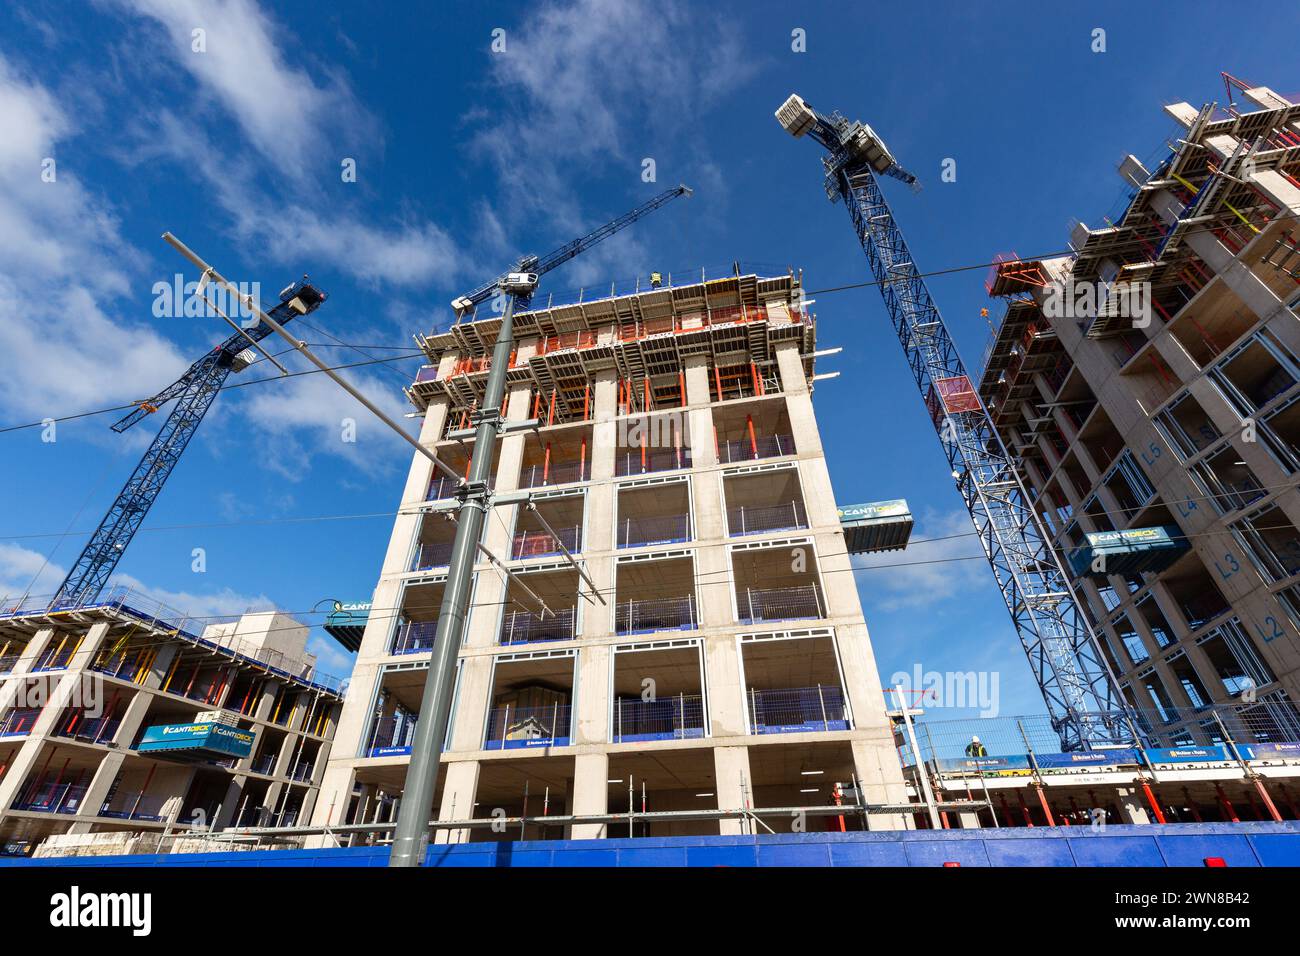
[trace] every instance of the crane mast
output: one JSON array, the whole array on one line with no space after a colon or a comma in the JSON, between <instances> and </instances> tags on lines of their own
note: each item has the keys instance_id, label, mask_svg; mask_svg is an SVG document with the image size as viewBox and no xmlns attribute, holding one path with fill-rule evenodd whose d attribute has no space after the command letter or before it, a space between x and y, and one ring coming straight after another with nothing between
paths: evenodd
<instances>
[{"instance_id":1,"label":"crane mast","mask_svg":"<svg viewBox=\"0 0 1300 956\"><path fill-rule=\"evenodd\" d=\"M966 505L1064 749L1068 751L1132 742L1135 732L1125 702L1060 559L1042 525L1012 459L975 390L948 331L913 260L878 180L882 174L916 187L916 178L897 163L881 139L865 124L818 113L797 95L791 95L775 114L783 127L797 138L807 134L828 151L823 159L827 197L845 204L913 376L940 439L959 493Z\"/></svg>"}]
</instances>

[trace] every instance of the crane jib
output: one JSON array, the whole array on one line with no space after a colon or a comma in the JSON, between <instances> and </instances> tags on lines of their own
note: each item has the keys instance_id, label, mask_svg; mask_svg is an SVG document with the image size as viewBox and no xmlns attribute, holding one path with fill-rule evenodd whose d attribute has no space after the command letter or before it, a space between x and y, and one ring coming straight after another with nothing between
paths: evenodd
<instances>
[{"instance_id":1,"label":"crane jib","mask_svg":"<svg viewBox=\"0 0 1300 956\"><path fill-rule=\"evenodd\" d=\"M175 405L56 592L49 605L50 609L76 607L91 603L99 596L211 405L232 370L232 360L251 340L258 341L270 333L270 328L259 322L257 326L233 334L198 360L177 381L145 402L111 427L119 433L157 410L164 403L175 401ZM281 302L268 313L280 323L317 309L325 295L304 281L289 286Z\"/></svg>"}]
</instances>

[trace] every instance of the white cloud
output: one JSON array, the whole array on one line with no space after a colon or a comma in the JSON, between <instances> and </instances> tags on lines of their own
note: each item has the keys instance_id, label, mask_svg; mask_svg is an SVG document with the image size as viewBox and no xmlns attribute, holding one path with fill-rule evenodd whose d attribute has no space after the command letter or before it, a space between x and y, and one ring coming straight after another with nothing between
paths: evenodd
<instances>
[{"instance_id":1,"label":"white cloud","mask_svg":"<svg viewBox=\"0 0 1300 956\"><path fill-rule=\"evenodd\" d=\"M224 587L212 593L199 593L188 591L173 591L148 585L131 575L118 572L110 579L110 586L121 586L129 588L195 619L195 627L198 631L218 618L236 616L249 612L273 610L277 606L266 594L249 595L238 592L228 587Z\"/></svg>"},{"instance_id":2,"label":"white cloud","mask_svg":"<svg viewBox=\"0 0 1300 956\"><path fill-rule=\"evenodd\" d=\"M330 115L352 110L353 96L345 84L336 79L329 85L318 85L306 71L293 65L300 57L286 53L276 39L286 32L249 0L119 0L131 10L160 24L168 38L162 48L237 120L252 143L266 159L298 176L303 170L304 146L314 140ZM203 30L203 51L195 51L194 30Z\"/></svg>"},{"instance_id":3,"label":"white cloud","mask_svg":"<svg viewBox=\"0 0 1300 956\"><path fill-rule=\"evenodd\" d=\"M48 563L44 555L37 551L12 543L0 542L0 607L8 607L16 605L24 595L52 595L67 572L60 566Z\"/></svg>"},{"instance_id":4,"label":"white cloud","mask_svg":"<svg viewBox=\"0 0 1300 956\"><path fill-rule=\"evenodd\" d=\"M193 80L193 96L216 101L222 114L233 117L262 158L261 164L215 145L226 133L222 120L196 108L179 117L168 108L154 111L135 132L141 141L129 158L139 161L158 155L169 155L210 186L241 241L254 242L280 262L327 264L365 283L417 284L448 280L454 274L458 247L447 232L435 224L409 220L377 225L344 206L303 175L307 167L338 171L342 155L355 159L359 143L372 152L380 141L380 123L357 101L345 78L336 72L320 83L300 64L304 59L290 32L249 0L114 0L167 33L165 49ZM192 51L192 30L205 29L206 52ZM291 186L275 181L284 176Z\"/></svg>"},{"instance_id":5,"label":"white cloud","mask_svg":"<svg viewBox=\"0 0 1300 956\"><path fill-rule=\"evenodd\" d=\"M76 132L72 122L43 86L22 76L0 54L0 115L6 116L5 136L0 137L0 354L5 354L5 374L0 377L0 402L12 415L44 418L148 397L140 390L171 381L188 364L170 343L144 325L128 322L116 313L115 303L128 289L140 255L122 239L108 202L85 189L69 162L58 164L59 143ZM55 159L53 182L42 177L45 159Z\"/></svg>"},{"instance_id":6,"label":"white cloud","mask_svg":"<svg viewBox=\"0 0 1300 956\"><path fill-rule=\"evenodd\" d=\"M244 595L226 587L208 594L185 591L172 591L151 586L128 574L116 572L110 580L109 587L120 586L129 588L184 614L203 619L242 614L247 611L273 609L275 605L266 595ZM39 551L14 543L0 542L0 595L7 599L3 603L7 605L16 597L29 594L33 597L50 598L68 573L66 567L48 559Z\"/></svg>"},{"instance_id":7,"label":"white cloud","mask_svg":"<svg viewBox=\"0 0 1300 956\"><path fill-rule=\"evenodd\" d=\"M306 478L304 438L311 437L314 451L343 458L369 474L387 472L405 463L399 452L407 446L365 408L324 375L306 375L250 389L241 412L272 440L262 443L263 464L292 482ZM409 408L392 385L360 370L347 370L340 373L389 416L402 423ZM346 421L352 421L355 440L345 441Z\"/></svg>"},{"instance_id":8,"label":"white cloud","mask_svg":"<svg viewBox=\"0 0 1300 956\"><path fill-rule=\"evenodd\" d=\"M237 616L247 612L274 610L277 604L264 594L245 594L225 586L214 592L175 591L151 586L128 574L115 573L108 586L121 586L193 619L187 629L196 632L219 619ZM0 542L0 609L15 605L24 595L47 599L54 593L66 573L66 567L46 560L45 554L17 544ZM316 655L319 672L344 677L351 672L354 659L325 636L313 632L308 639L308 651ZM149 603L137 599L136 604L143 609Z\"/></svg>"},{"instance_id":9,"label":"white cloud","mask_svg":"<svg viewBox=\"0 0 1300 956\"><path fill-rule=\"evenodd\" d=\"M990 572L967 513L963 511L940 513L929 511L920 516L913 533L913 541L905 551L856 556L851 560L855 568L875 569L856 576L863 593L865 609L869 620L873 609L891 612L909 608L934 607L965 592L988 588Z\"/></svg>"},{"instance_id":10,"label":"white cloud","mask_svg":"<svg viewBox=\"0 0 1300 956\"><path fill-rule=\"evenodd\" d=\"M372 287L390 284L420 286L451 281L462 268L459 246L445 228L412 215L383 223L314 183L278 176L286 170L257 162L255 157L229 152L196 116L182 117L162 106L135 120L126 133L131 145L116 151L122 162L140 166L163 158L175 162L206 187L208 196L225 212L234 238L259 250L259 256L299 268L329 266ZM321 154L324 147L312 138L289 149L297 155ZM358 120L362 127L373 125L371 119ZM337 165L337 156L325 159Z\"/></svg>"},{"instance_id":11,"label":"white cloud","mask_svg":"<svg viewBox=\"0 0 1300 956\"><path fill-rule=\"evenodd\" d=\"M643 158L654 158L661 189L685 177L682 170L700 170L720 188L704 139L710 133L699 121L722 96L747 83L757 72L756 60L743 52L739 39L723 18L673 0L577 0L530 11L525 24L506 33L506 52L489 56L490 74L502 96L492 109L468 111L463 121L474 131L473 150L495 165L504 189L498 212L507 232L518 232L523 218L542 218L548 227L577 235L593 223L579 201L592 175L624 168L629 185L644 191L654 187L640 183ZM625 234L584 256L569 274L575 283L625 275L629 261L644 260L643 247Z\"/></svg>"}]
</instances>

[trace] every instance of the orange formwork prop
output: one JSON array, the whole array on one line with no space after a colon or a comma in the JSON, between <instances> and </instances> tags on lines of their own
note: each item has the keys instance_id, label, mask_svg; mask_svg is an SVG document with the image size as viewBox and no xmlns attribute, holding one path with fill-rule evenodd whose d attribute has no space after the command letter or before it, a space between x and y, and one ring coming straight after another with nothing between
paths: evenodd
<instances>
[{"instance_id":1,"label":"orange formwork prop","mask_svg":"<svg viewBox=\"0 0 1300 956\"><path fill-rule=\"evenodd\" d=\"M1234 823L1241 822L1232 804L1227 797L1220 783L1215 783L1216 796L1222 811L1229 820Z\"/></svg>"},{"instance_id":2,"label":"orange formwork prop","mask_svg":"<svg viewBox=\"0 0 1300 956\"><path fill-rule=\"evenodd\" d=\"M1017 791L1017 796L1022 813L1027 827L1031 829L1035 827L1030 810L1024 799L1023 793Z\"/></svg>"},{"instance_id":3,"label":"orange formwork prop","mask_svg":"<svg viewBox=\"0 0 1300 956\"><path fill-rule=\"evenodd\" d=\"M1282 822L1283 818L1279 812L1270 795L1262 779L1256 776L1253 780L1254 786L1269 815L1274 822Z\"/></svg>"},{"instance_id":4,"label":"orange formwork prop","mask_svg":"<svg viewBox=\"0 0 1300 956\"><path fill-rule=\"evenodd\" d=\"M1151 788L1147 782L1143 779L1142 784L1142 788L1147 801L1156 819L1159 824L1166 824L1167 821L1157 800Z\"/></svg>"}]
</instances>

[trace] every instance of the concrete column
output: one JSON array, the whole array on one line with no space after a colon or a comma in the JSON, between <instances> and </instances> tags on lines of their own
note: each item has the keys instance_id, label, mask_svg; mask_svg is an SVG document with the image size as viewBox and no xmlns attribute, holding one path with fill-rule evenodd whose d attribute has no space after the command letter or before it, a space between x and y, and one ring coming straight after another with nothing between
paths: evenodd
<instances>
[{"instance_id":1,"label":"concrete column","mask_svg":"<svg viewBox=\"0 0 1300 956\"><path fill-rule=\"evenodd\" d=\"M863 799L868 804L900 804L909 802L891 731L886 731L868 738L854 739L851 744L856 776L863 792ZM868 815L867 825L870 830L899 830L913 828L912 816L894 815Z\"/></svg>"},{"instance_id":2,"label":"concrete column","mask_svg":"<svg viewBox=\"0 0 1300 956\"><path fill-rule=\"evenodd\" d=\"M474 655L462 658L456 702L452 717L451 744L448 750L452 752L477 751L483 749L483 735L488 711L491 706L493 659L486 655Z\"/></svg>"},{"instance_id":3,"label":"concrete column","mask_svg":"<svg viewBox=\"0 0 1300 956\"><path fill-rule=\"evenodd\" d=\"M231 778L217 814L211 822L213 830L223 830L231 826L242 799L243 788L248 778L242 774L238 774ZM304 823L310 818L304 814Z\"/></svg>"},{"instance_id":4,"label":"concrete column","mask_svg":"<svg viewBox=\"0 0 1300 956\"><path fill-rule=\"evenodd\" d=\"M345 821L355 783L355 769L349 765L336 763L327 767L320 788L320 794L311 816L311 826L328 826L341 824ZM310 838L307 845L332 846L332 841L327 838L319 842L315 842L319 838Z\"/></svg>"},{"instance_id":5,"label":"concrete column","mask_svg":"<svg viewBox=\"0 0 1300 956\"><path fill-rule=\"evenodd\" d=\"M1142 797L1138 788L1127 788L1119 787L1115 791L1121 817L1124 823L1131 824L1150 824L1151 821L1143 802Z\"/></svg>"},{"instance_id":6,"label":"concrete column","mask_svg":"<svg viewBox=\"0 0 1300 956\"><path fill-rule=\"evenodd\" d=\"M129 700L123 713L119 727L113 739L117 746L124 748L129 747L145 720L154 696L146 691L137 691Z\"/></svg>"},{"instance_id":7,"label":"concrete column","mask_svg":"<svg viewBox=\"0 0 1300 956\"><path fill-rule=\"evenodd\" d=\"M13 705L23 682L19 677L29 673L37 660L45 651L55 632L53 628L42 628L33 636L15 662L13 669L10 673L0 678L0 717Z\"/></svg>"},{"instance_id":8,"label":"concrete column","mask_svg":"<svg viewBox=\"0 0 1300 956\"><path fill-rule=\"evenodd\" d=\"M727 547L720 545L698 547L694 558L696 583L697 617L700 625L707 628L734 625L735 621L732 605L734 586L731 560Z\"/></svg>"},{"instance_id":9,"label":"concrete column","mask_svg":"<svg viewBox=\"0 0 1300 956\"><path fill-rule=\"evenodd\" d=\"M94 825L84 818L97 818L108 793L120 770L125 758L125 752L114 752L106 755L95 770L75 816L76 822L69 828L68 833L90 833Z\"/></svg>"},{"instance_id":10,"label":"concrete column","mask_svg":"<svg viewBox=\"0 0 1300 956\"><path fill-rule=\"evenodd\" d=\"M580 598L578 604L580 618L579 637L584 640L609 637L612 633L612 609L616 603L615 584L615 562L612 554L584 558L584 566L605 602L594 599ZM582 595L589 594L589 589L585 582L580 585Z\"/></svg>"},{"instance_id":11,"label":"concrete column","mask_svg":"<svg viewBox=\"0 0 1300 956\"><path fill-rule=\"evenodd\" d=\"M724 496L721 472L703 472L694 474L691 481L693 520L696 540L703 542L720 542L726 540L726 531L724 519Z\"/></svg>"},{"instance_id":12,"label":"concrete column","mask_svg":"<svg viewBox=\"0 0 1300 956\"><path fill-rule=\"evenodd\" d=\"M748 748L744 746L716 747L714 751L715 769L715 791L719 810L741 809L752 804L753 787L751 781ZM749 832L749 824L743 818L727 818L719 820L719 832L723 835L739 835Z\"/></svg>"},{"instance_id":13,"label":"concrete column","mask_svg":"<svg viewBox=\"0 0 1300 956\"><path fill-rule=\"evenodd\" d=\"M703 649L708 687L708 707L712 737L745 736L748 732L745 715L744 688L742 681L740 653L735 636L721 635L704 638Z\"/></svg>"},{"instance_id":14,"label":"concrete column","mask_svg":"<svg viewBox=\"0 0 1300 956\"><path fill-rule=\"evenodd\" d=\"M580 754L575 757L575 771L572 804L572 814L576 816L587 814L604 814L608 812L608 794L609 762L607 753ZM606 824L575 824L571 829L573 839L600 839L607 835Z\"/></svg>"},{"instance_id":15,"label":"concrete column","mask_svg":"<svg viewBox=\"0 0 1300 956\"><path fill-rule=\"evenodd\" d=\"M469 819L476 816L475 799L480 769L480 761L452 761L442 766L443 784L442 798L437 819L441 821ZM471 832L468 828L437 829L433 835L433 842L440 844L456 844L468 842Z\"/></svg>"},{"instance_id":16,"label":"concrete column","mask_svg":"<svg viewBox=\"0 0 1300 956\"><path fill-rule=\"evenodd\" d=\"M613 368L596 371L593 383L593 395L592 410L593 432L589 453L591 481L598 482L612 478L615 473L615 458L618 444L617 401L617 371Z\"/></svg>"},{"instance_id":17,"label":"concrete column","mask_svg":"<svg viewBox=\"0 0 1300 956\"><path fill-rule=\"evenodd\" d=\"M714 465L718 462L711 405L713 398L710 388L708 356L702 355L693 355L686 358L684 370L688 404L687 423L693 468L700 468Z\"/></svg>"},{"instance_id":18,"label":"concrete column","mask_svg":"<svg viewBox=\"0 0 1300 956\"><path fill-rule=\"evenodd\" d=\"M776 344L775 351L792 432L799 455L819 455L823 453L809 386L799 352L801 341L786 341Z\"/></svg>"},{"instance_id":19,"label":"concrete column","mask_svg":"<svg viewBox=\"0 0 1300 956\"><path fill-rule=\"evenodd\" d=\"M576 744L594 743L603 744L610 740L609 714L611 697L610 683L612 648L605 646L584 647L578 655L577 684L575 691L577 710Z\"/></svg>"}]
</instances>

